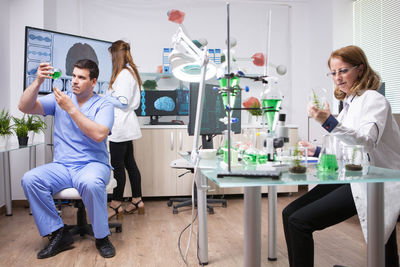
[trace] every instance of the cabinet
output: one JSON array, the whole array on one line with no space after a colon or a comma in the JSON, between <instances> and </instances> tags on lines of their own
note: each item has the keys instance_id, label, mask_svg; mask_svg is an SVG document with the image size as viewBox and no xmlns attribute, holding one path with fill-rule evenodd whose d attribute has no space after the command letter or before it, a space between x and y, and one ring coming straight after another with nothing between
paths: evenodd
<instances>
[{"instance_id":1,"label":"cabinet","mask_svg":"<svg viewBox=\"0 0 400 267\"><path fill-rule=\"evenodd\" d=\"M134 147L135 159L141 172L142 186L142 194L144 197L157 196L166 196L191 195L192 176L191 172L182 177L177 177L185 172L185 170L177 170L170 167L170 162L180 157L179 154L180 151L191 151L193 136L188 136L186 128L176 129L178 128L142 128L142 138L134 141Z\"/></svg>"}]
</instances>

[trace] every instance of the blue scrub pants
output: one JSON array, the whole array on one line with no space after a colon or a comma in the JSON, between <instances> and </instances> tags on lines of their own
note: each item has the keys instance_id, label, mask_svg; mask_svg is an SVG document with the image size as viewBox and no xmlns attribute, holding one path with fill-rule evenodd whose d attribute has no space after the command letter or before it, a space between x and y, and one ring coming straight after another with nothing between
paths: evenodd
<instances>
[{"instance_id":1,"label":"blue scrub pants","mask_svg":"<svg viewBox=\"0 0 400 267\"><path fill-rule=\"evenodd\" d=\"M107 196L106 187L110 178L110 167L102 163L96 162L91 162L84 165L66 165L54 162L40 166L29 171L25 174L21 181L25 194L29 201L34 218L38 229L41 236L45 236L64 226L63 222L57 211L52 195L64 189L73 187L77 189L87 210L94 234L95 238L104 238L110 234L108 223L107 206Z\"/></svg>"}]
</instances>

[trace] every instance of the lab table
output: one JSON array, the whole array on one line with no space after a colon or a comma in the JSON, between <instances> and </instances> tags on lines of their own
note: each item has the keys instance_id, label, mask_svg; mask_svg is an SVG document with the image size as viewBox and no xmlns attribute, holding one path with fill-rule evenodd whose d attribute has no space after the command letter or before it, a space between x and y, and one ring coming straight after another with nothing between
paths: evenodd
<instances>
[{"instance_id":1,"label":"lab table","mask_svg":"<svg viewBox=\"0 0 400 267\"><path fill-rule=\"evenodd\" d=\"M370 166L364 166L362 172L346 171L341 162L339 162L339 171L331 173L318 172L315 164L309 164L305 174L294 174L287 172L282 172L280 179L263 178L229 177L218 178L217 174L222 171L219 159L208 160L200 159L198 165L198 174L195 178L197 183L199 227L199 241L198 252L200 264L208 263L207 219L206 204L207 178L222 188L244 187L244 266L261 266L261 186L268 186L268 260L276 260L276 232L277 198L276 185L297 185L359 183L367 183L367 210L368 230L367 259L368 267L377 266L384 266L384 218L383 214L384 208L384 199L383 182L400 181L400 171ZM183 156L184 159L190 162L190 156ZM249 168L243 164L242 168Z\"/></svg>"}]
</instances>

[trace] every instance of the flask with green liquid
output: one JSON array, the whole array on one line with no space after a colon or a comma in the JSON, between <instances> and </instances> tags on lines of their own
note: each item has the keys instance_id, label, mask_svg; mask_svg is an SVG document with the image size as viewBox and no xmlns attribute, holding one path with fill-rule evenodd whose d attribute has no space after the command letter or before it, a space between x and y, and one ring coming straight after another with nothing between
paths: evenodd
<instances>
[{"instance_id":1,"label":"flask with green liquid","mask_svg":"<svg viewBox=\"0 0 400 267\"><path fill-rule=\"evenodd\" d=\"M323 136L323 143L319 157L318 165L317 170L323 172L336 172L338 169L338 165L337 161L336 156L332 148L333 148L333 136L332 136L328 134Z\"/></svg>"},{"instance_id":2,"label":"flask with green liquid","mask_svg":"<svg viewBox=\"0 0 400 267\"><path fill-rule=\"evenodd\" d=\"M60 69L56 68L54 68L53 71L53 73L49 75L53 78L51 79L54 79L55 80L61 77L62 73L62 71Z\"/></svg>"}]
</instances>

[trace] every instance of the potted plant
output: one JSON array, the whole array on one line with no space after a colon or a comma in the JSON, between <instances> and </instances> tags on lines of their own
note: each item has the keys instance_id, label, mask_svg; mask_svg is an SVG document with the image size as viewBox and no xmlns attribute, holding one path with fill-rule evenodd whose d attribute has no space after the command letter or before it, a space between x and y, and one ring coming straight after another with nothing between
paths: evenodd
<instances>
[{"instance_id":1,"label":"potted plant","mask_svg":"<svg viewBox=\"0 0 400 267\"><path fill-rule=\"evenodd\" d=\"M7 111L3 108L0 114L0 147L3 147L7 145L8 139L9 136L12 135L12 128L11 121L12 117L9 113L8 111Z\"/></svg>"},{"instance_id":2,"label":"potted plant","mask_svg":"<svg viewBox=\"0 0 400 267\"><path fill-rule=\"evenodd\" d=\"M33 143L34 135L35 133L39 133L41 131L43 132L47 127L46 123L37 115L28 115L27 117L26 124L28 127L28 136L30 137L29 140L30 143Z\"/></svg>"},{"instance_id":3,"label":"potted plant","mask_svg":"<svg viewBox=\"0 0 400 267\"><path fill-rule=\"evenodd\" d=\"M301 164L302 158L302 154L297 144L296 144L292 152L291 167L290 165L289 171L292 173L299 173L301 174L306 172L307 168L303 165Z\"/></svg>"},{"instance_id":4,"label":"potted plant","mask_svg":"<svg viewBox=\"0 0 400 267\"><path fill-rule=\"evenodd\" d=\"M362 146L358 146L357 145L353 146L349 146L345 147L345 152L344 159L346 164L345 165L345 169L349 171L361 171L363 167L362 166Z\"/></svg>"},{"instance_id":5,"label":"potted plant","mask_svg":"<svg viewBox=\"0 0 400 267\"><path fill-rule=\"evenodd\" d=\"M14 122L13 129L16 135L17 135L18 141L20 147L24 147L27 146L28 140L28 134L29 130L26 119L25 118L25 113L24 115L21 119L14 117L12 118Z\"/></svg>"}]
</instances>

